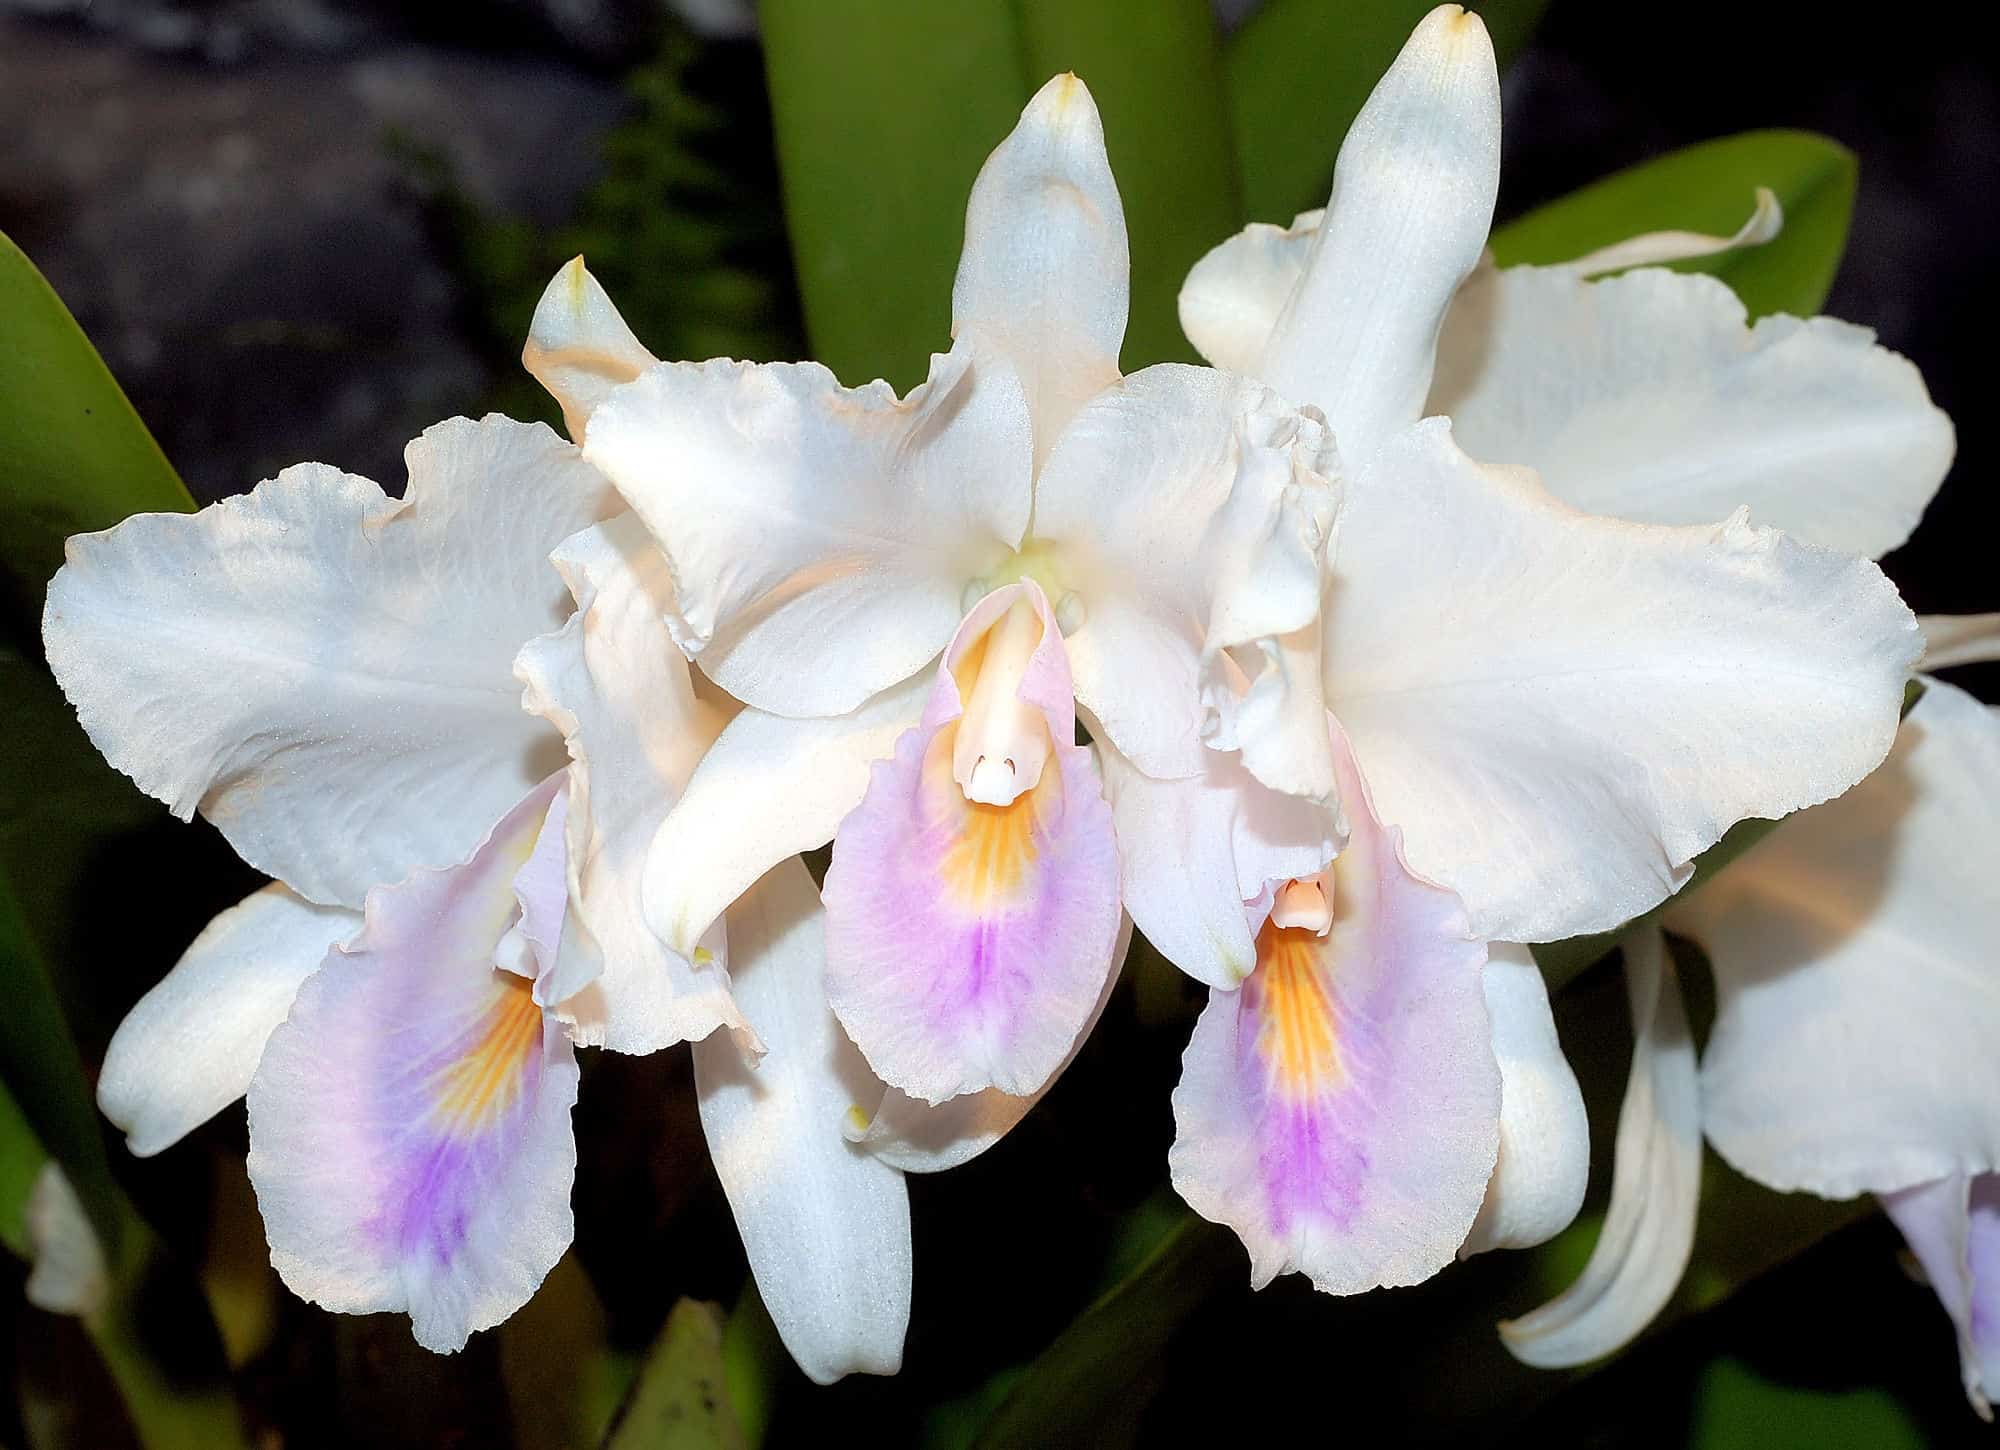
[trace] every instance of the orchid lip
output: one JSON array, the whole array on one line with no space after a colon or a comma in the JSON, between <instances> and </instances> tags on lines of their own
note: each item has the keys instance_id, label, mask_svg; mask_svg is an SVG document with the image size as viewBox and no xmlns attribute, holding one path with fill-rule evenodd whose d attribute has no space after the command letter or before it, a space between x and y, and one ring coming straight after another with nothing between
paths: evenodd
<instances>
[{"instance_id":1,"label":"orchid lip","mask_svg":"<svg viewBox=\"0 0 2000 1450\"><path fill-rule=\"evenodd\" d=\"M1269 920L1273 926L1281 929L1302 928L1324 937L1330 929L1332 916L1329 894L1330 883L1322 872L1314 877L1289 879L1276 891Z\"/></svg>"},{"instance_id":2,"label":"orchid lip","mask_svg":"<svg viewBox=\"0 0 2000 1450\"><path fill-rule=\"evenodd\" d=\"M1051 749L1048 727L1039 710L1019 697L1020 683L1041 640L1042 625L1033 604L1025 596L1015 600L979 643L971 686L953 744L953 776L968 801L993 806L1008 806L1038 783Z\"/></svg>"}]
</instances>

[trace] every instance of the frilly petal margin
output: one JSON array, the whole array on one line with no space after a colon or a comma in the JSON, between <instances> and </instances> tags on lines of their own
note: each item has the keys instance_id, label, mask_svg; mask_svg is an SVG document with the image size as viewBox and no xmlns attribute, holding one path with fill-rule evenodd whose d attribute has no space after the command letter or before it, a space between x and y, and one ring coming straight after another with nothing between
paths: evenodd
<instances>
[{"instance_id":1,"label":"frilly petal margin","mask_svg":"<svg viewBox=\"0 0 2000 1450\"><path fill-rule=\"evenodd\" d=\"M968 613L941 664L923 723L899 738L892 757L873 766L866 797L841 824L825 883L828 997L848 1032L883 1081L932 1103L992 1086L1019 1097L1038 1090L1062 1064L1101 995L1120 921L1116 852L1111 821L1088 749L1074 745L1074 705L1062 638L1041 589L1025 581L992 592ZM1007 806L968 802L952 775L953 747L964 707L954 670L1020 598L1031 602L1042 631L1015 693L1045 720L1051 749L1038 783Z\"/></svg>"},{"instance_id":2,"label":"frilly petal margin","mask_svg":"<svg viewBox=\"0 0 2000 1450\"><path fill-rule=\"evenodd\" d=\"M841 1129L851 1104L881 1089L828 1010L821 982L823 963L821 911L809 873L795 858L778 866L730 909L727 926L739 997L765 1033L772 1052L754 1069L724 1033L696 1042L693 1053L700 1116L716 1170L732 1208L761 1297L788 1350L811 1380L824 1385L852 1372L891 1374L899 1368L910 1311L912 1272L909 1207L902 1173L844 1140Z\"/></svg>"},{"instance_id":3,"label":"frilly petal margin","mask_svg":"<svg viewBox=\"0 0 2000 1450\"><path fill-rule=\"evenodd\" d=\"M1741 818L1774 818L1840 794L1878 765L1894 740L1906 682L1922 643L1914 618L1875 564L1804 545L1735 517L1712 527L1653 526L1583 515L1554 498L1527 471L1478 465L1455 445L1446 419L1429 419L1390 440L1348 485L1323 617L1327 703L1348 731L1384 813L1403 829L1412 866L1460 893L1477 934L1489 940L1538 942L1617 927L1654 906L1686 879L1692 859Z\"/></svg>"},{"instance_id":4,"label":"frilly petal margin","mask_svg":"<svg viewBox=\"0 0 2000 1450\"><path fill-rule=\"evenodd\" d=\"M306 463L194 515L140 514L105 532L70 538L67 563L50 585L43 626L50 665L104 757L185 820L199 808L246 861L313 902L359 908L369 887L464 859L494 820L555 767L550 732L520 709L510 663L523 642L559 624L568 602L546 561L557 542L618 509L609 484L549 429L493 416L440 422L407 447L408 487L399 501L366 479Z\"/></svg>"},{"instance_id":5,"label":"frilly petal margin","mask_svg":"<svg viewBox=\"0 0 2000 1450\"><path fill-rule=\"evenodd\" d=\"M370 892L362 932L349 948L337 949L300 990L286 1022L273 1031L249 1090L250 1170L276 1269L293 1292L336 1312L405 1311L419 1343L439 1353L458 1350L473 1331L500 1323L529 1298L572 1239L570 1193L576 1158L569 1117L577 1093L578 1069L564 1029L534 1002L527 981L495 965L495 952L518 915L514 886L562 778L556 775L510 811L464 864Z\"/></svg>"},{"instance_id":6,"label":"frilly petal margin","mask_svg":"<svg viewBox=\"0 0 2000 1450\"><path fill-rule=\"evenodd\" d=\"M1669 1301L1685 1270L1692 1249L1700 1187L1702 1140L1694 1051L1678 982L1659 927L1647 924L1626 935L1623 944L1635 1039L1631 1070L1619 1117L1611 1202L1585 1271L1569 1288L1542 1307L1498 1327L1505 1346L1522 1362L1540 1368L1568 1368L1608 1355L1638 1335Z\"/></svg>"},{"instance_id":7,"label":"frilly petal margin","mask_svg":"<svg viewBox=\"0 0 2000 1450\"><path fill-rule=\"evenodd\" d=\"M1970 1178L1955 1176L1882 1196L1883 1208L1904 1236L1955 1328L1959 1345L1962 1375L1969 1403L1982 1419L1992 1422L1994 1398L2000 1398L2000 1176L1985 1174Z\"/></svg>"},{"instance_id":8,"label":"frilly petal margin","mask_svg":"<svg viewBox=\"0 0 2000 1450\"><path fill-rule=\"evenodd\" d=\"M1345 741L1336 736L1341 795L1350 803L1350 840L1328 871L1333 918L1328 936L1265 925L1256 972L1234 993L1213 991L1186 1051L1173 1102L1177 1136L1168 1162L1174 1187L1198 1214L1234 1228L1249 1249L1253 1286L1296 1269L1327 1293L1345 1294L1420 1282L1451 1262L1479 1210L1498 1150L1502 1086L1480 981L1485 949L1470 937L1457 899L1415 876L1403 862L1397 834L1375 815Z\"/></svg>"},{"instance_id":9,"label":"frilly petal margin","mask_svg":"<svg viewBox=\"0 0 2000 1450\"><path fill-rule=\"evenodd\" d=\"M1340 496L1327 477L1338 468L1326 430L1315 414L1297 412L1261 384L1211 369L1164 363L1133 375L1086 404L1052 450L1037 486L1034 540L1053 551L1055 571L1075 594L1083 616L1066 640L1079 702L1134 764L1156 779L1198 776L1209 748L1239 749L1252 772L1274 788L1329 799L1333 792L1318 678L1316 637L1301 658L1286 645L1318 618L1322 562Z\"/></svg>"},{"instance_id":10,"label":"frilly petal margin","mask_svg":"<svg viewBox=\"0 0 2000 1450\"><path fill-rule=\"evenodd\" d=\"M1483 981L1503 1087L1499 1155L1480 1214L1460 1251L1460 1258L1495 1248L1527 1249L1553 1238L1575 1219L1587 1190L1589 1163L1589 1123L1581 1090L1558 1039L1545 981L1529 951L1515 944L1491 943Z\"/></svg>"},{"instance_id":11,"label":"frilly petal margin","mask_svg":"<svg viewBox=\"0 0 2000 1450\"><path fill-rule=\"evenodd\" d=\"M561 729L571 754L565 834L569 909L555 969L537 982L536 997L573 1028L574 1041L642 1055L728 1026L755 1053L756 1037L731 997L728 974L715 948L683 954L663 945L646 924L642 888L648 849L707 746L723 728L720 712L695 696L688 666L661 622L673 598L664 560L637 517L627 514L565 540L551 555L578 606L561 630L525 645L514 666L525 688L523 705Z\"/></svg>"},{"instance_id":12,"label":"frilly petal margin","mask_svg":"<svg viewBox=\"0 0 2000 1450\"><path fill-rule=\"evenodd\" d=\"M271 1032L284 1021L300 985L317 970L336 944L347 941L362 927L361 913L314 905L275 881L214 917L164 978L129 1011L110 1040L98 1081L97 1100L106 1117L126 1133L129 1150L142 1157L161 1152L246 1093Z\"/></svg>"}]
</instances>

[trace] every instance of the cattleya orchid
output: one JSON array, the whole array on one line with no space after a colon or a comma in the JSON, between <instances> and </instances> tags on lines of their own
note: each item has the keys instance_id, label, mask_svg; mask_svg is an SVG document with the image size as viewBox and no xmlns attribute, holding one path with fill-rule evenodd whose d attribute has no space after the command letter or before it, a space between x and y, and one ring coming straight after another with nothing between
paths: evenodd
<instances>
[{"instance_id":1,"label":"cattleya orchid","mask_svg":"<svg viewBox=\"0 0 2000 1450\"><path fill-rule=\"evenodd\" d=\"M563 400L585 448L651 529L674 576L672 630L711 679L747 704L707 752L653 845L646 888L647 915L671 948L688 951L728 903L785 855L834 841L825 883L828 998L887 1091L856 1099L851 1130L887 1161L927 1169L961 1161L1002 1134L1071 1057L1116 980L1127 835L1074 728L1084 717L1102 758L1138 781L1248 777L1281 761L1287 790L1238 822L1241 849L1260 880L1311 875L1340 844L1336 786L1324 731L1304 752L1282 744L1297 679L1286 642L1317 614L1319 556L1336 504L1325 429L1258 384L1215 370L1166 364L1121 379L1116 362L1127 315L1127 241L1096 108L1081 81L1061 75L1042 89L976 179L953 297L953 346L902 399L881 383L848 390L818 365L655 362L578 264L556 278L535 320L528 358Z\"/></svg>"},{"instance_id":2,"label":"cattleya orchid","mask_svg":"<svg viewBox=\"0 0 2000 1450\"><path fill-rule=\"evenodd\" d=\"M853 1153L827 1123L851 1100L862 1065L841 1041L819 990L818 897L800 862L778 863L699 947L670 953L644 928L637 890L647 843L725 712L698 695L660 620L671 596L663 562L596 470L546 428L493 417L440 423L409 447L405 497L322 465L305 464L194 516L144 515L71 542L43 621L50 664L106 758L185 818L199 809L272 884L219 915L118 1029L100 1076L100 1103L138 1154L158 1153L247 1091L251 1173L277 1269L296 1293L339 1311L405 1310L426 1347L450 1352L524 1303L570 1242L578 1045L641 1053L693 1040L703 1126L775 1322L804 1368L819 1379L898 1364L909 1295L907 1200L897 1171Z\"/></svg>"},{"instance_id":3,"label":"cattleya orchid","mask_svg":"<svg viewBox=\"0 0 2000 1450\"><path fill-rule=\"evenodd\" d=\"M1798 398L1843 411L1854 396L1924 433L1929 410L1905 365L1875 355L1857 329L1772 329L1749 367L1711 377L1742 350L1710 281L1645 274L1629 286L1655 300L1685 280L1702 315L1700 345L1657 359L1688 391L1666 394L1641 373L1648 342L1615 335L1631 354L1620 378L1553 320L1554 349L1536 359L1552 405L1622 383L1617 406L1529 452L1509 451L1519 364L1457 316L1515 288L1480 265L1497 186L1500 110L1494 55L1480 19L1448 4L1424 19L1347 134L1327 208L1286 230L1254 226L1197 264L1181 297L1184 327L1203 354L1323 411L1340 454L1345 494L1316 629L1297 651L1329 711L1351 842L1321 875L1264 881L1232 864L1220 806L1172 890L1249 917L1257 948L1248 978L1219 942L1178 938L1148 892L1126 894L1136 925L1212 988L1175 1096L1174 1183L1195 1209L1236 1229L1250 1249L1255 1282L1295 1268L1334 1293L1424 1278L1460 1252L1541 1241L1569 1222L1584 1189L1585 1122L1538 974L1516 944L1608 930L1647 910L1687 880L1693 858L1740 818L1779 816L1840 794L1882 760L1894 737L1903 681L1920 648L1913 618L1875 566L1749 524L1728 484L1765 462L1764 413ZM1476 463L1467 447L1504 465L1563 463L1598 489L1646 494L1664 468L1723 476L1691 513L1722 524L1634 523L1580 513L1526 467ZM1595 263L1613 265L1727 244L1682 236L1637 240ZM1656 425L1642 409L1683 395L1720 413ZM1878 462L1906 444L1856 429L1849 443ZM1257 810L1269 779L1238 783L1228 808Z\"/></svg>"}]
</instances>

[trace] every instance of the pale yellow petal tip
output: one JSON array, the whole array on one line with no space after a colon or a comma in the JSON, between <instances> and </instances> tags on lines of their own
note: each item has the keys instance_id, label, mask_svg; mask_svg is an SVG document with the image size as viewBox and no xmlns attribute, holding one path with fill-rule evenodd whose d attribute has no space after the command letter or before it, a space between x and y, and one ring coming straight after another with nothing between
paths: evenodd
<instances>
[{"instance_id":1,"label":"pale yellow petal tip","mask_svg":"<svg viewBox=\"0 0 2000 1450\"><path fill-rule=\"evenodd\" d=\"M1097 108L1088 86L1073 72L1063 72L1053 77L1040 89L1024 111L1024 116L1036 116L1052 127L1068 127L1097 122Z\"/></svg>"},{"instance_id":2,"label":"pale yellow petal tip","mask_svg":"<svg viewBox=\"0 0 2000 1450\"><path fill-rule=\"evenodd\" d=\"M709 949L698 945L691 955L691 961L698 966L705 966L712 965L715 960L715 954Z\"/></svg>"},{"instance_id":3,"label":"pale yellow petal tip","mask_svg":"<svg viewBox=\"0 0 2000 1450\"><path fill-rule=\"evenodd\" d=\"M1457 4L1444 4L1429 12L1419 24L1412 39L1432 31L1440 42L1455 50L1471 46L1490 52L1491 44L1483 19L1477 13Z\"/></svg>"},{"instance_id":4,"label":"pale yellow petal tip","mask_svg":"<svg viewBox=\"0 0 2000 1450\"><path fill-rule=\"evenodd\" d=\"M857 1104L850 1104L844 1116L843 1129L844 1135L851 1141L857 1141L867 1133L871 1125L871 1117Z\"/></svg>"}]
</instances>

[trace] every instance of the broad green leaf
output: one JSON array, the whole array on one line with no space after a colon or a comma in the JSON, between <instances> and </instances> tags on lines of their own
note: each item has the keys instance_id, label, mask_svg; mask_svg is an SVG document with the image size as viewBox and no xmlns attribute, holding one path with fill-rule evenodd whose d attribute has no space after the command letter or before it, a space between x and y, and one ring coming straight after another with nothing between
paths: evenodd
<instances>
[{"instance_id":1,"label":"broad green leaf","mask_svg":"<svg viewBox=\"0 0 2000 1450\"><path fill-rule=\"evenodd\" d=\"M1754 317L1778 311L1810 316L1818 310L1830 290L1844 250L1858 176L1854 155L1830 139L1802 131L1772 130L1749 132L1695 145L1614 174L1497 229L1491 242L1500 264L1563 262L1640 233L1675 229L1722 235L1733 233L1752 212L1757 187L1770 187L1784 208L1784 227L1774 241L1675 266L1719 276L1736 291Z\"/></svg>"},{"instance_id":2,"label":"broad green leaf","mask_svg":"<svg viewBox=\"0 0 2000 1450\"><path fill-rule=\"evenodd\" d=\"M723 1347L723 1319L718 1306L683 1298L674 1305L604 1443L606 1450L655 1450L671 1446L678 1450L749 1450L729 1397Z\"/></svg>"},{"instance_id":3,"label":"broad green leaf","mask_svg":"<svg viewBox=\"0 0 2000 1450\"><path fill-rule=\"evenodd\" d=\"M584 1446L600 1444L634 1375L629 1358L610 1349L605 1310L574 1252L564 1254L528 1303L501 1325L498 1332L501 1367L517 1442L523 1446Z\"/></svg>"},{"instance_id":4,"label":"broad green leaf","mask_svg":"<svg viewBox=\"0 0 2000 1450\"><path fill-rule=\"evenodd\" d=\"M0 1243L23 1260L30 1255L26 1227L26 1204L48 1155L15 1100L0 1081Z\"/></svg>"},{"instance_id":5,"label":"broad green leaf","mask_svg":"<svg viewBox=\"0 0 2000 1450\"><path fill-rule=\"evenodd\" d=\"M1923 1450L1932 1443L1922 1426L1886 1391L1879 1388L1845 1390L1787 1385L1769 1379L1739 1359L1725 1357L1707 1366L1695 1391L1694 1421L1688 1441L1691 1450Z\"/></svg>"},{"instance_id":6,"label":"broad green leaf","mask_svg":"<svg viewBox=\"0 0 2000 1450\"><path fill-rule=\"evenodd\" d=\"M38 616L43 586L62 561L63 540L70 534L108 528L133 512L192 509L192 499L97 353L46 280L12 241L0 234L0 442L0 564L13 579L16 607Z\"/></svg>"},{"instance_id":7,"label":"broad green leaf","mask_svg":"<svg viewBox=\"0 0 2000 1450\"><path fill-rule=\"evenodd\" d=\"M747 1280L724 1326L722 1347L726 1387L747 1450L755 1450L763 1443L772 1413L774 1395L779 1381L792 1372L792 1362L752 1278Z\"/></svg>"},{"instance_id":8,"label":"broad green leaf","mask_svg":"<svg viewBox=\"0 0 2000 1450\"><path fill-rule=\"evenodd\" d=\"M1030 92L1054 75L1073 71L1088 85L1104 118L1107 148L1126 216L1131 252L1131 314L1122 357L1126 372L1163 360L1198 361L1179 329L1176 299L1185 274L1206 251L1241 225L1228 109L1217 34L1206 0L1151 0L1141 14L1126 0L1020 0L1027 86Z\"/></svg>"},{"instance_id":9,"label":"broad green leaf","mask_svg":"<svg viewBox=\"0 0 2000 1450\"><path fill-rule=\"evenodd\" d=\"M1237 160L1247 220L1285 222L1298 212L1325 204L1339 147L1364 102L1434 0L1267 0L1232 39L1225 56ZM1474 7L1486 22L1503 68L1527 40L1547 0L1490 0Z\"/></svg>"},{"instance_id":10,"label":"broad green leaf","mask_svg":"<svg viewBox=\"0 0 2000 1450\"><path fill-rule=\"evenodd\" d=\"M1020 29L1012 0L877 0L866 7L815 0L764 0L759 14L788 224L812 353L849 385L879 376L904 389L924 377L928 354L948 346L950 294L971 184L986 156L1011 129L1029 93L1022 75Z\"/></svg>"}]
</instances>

